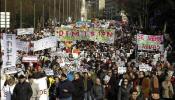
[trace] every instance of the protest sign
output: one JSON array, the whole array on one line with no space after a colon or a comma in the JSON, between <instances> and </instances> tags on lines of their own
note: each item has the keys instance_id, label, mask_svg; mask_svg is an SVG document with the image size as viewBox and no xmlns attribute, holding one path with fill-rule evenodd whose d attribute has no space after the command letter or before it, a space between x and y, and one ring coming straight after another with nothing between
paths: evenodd
<instances>
[{"instance_id":1,"label":"protest sign","mask_svg":"<svg viewBox=\"0 0 175 100\"><path fill-rule=\"evenodd\" d=\"M54 71L51 69L46 69L44 70L46 75L49 76L50 76L54 75Z\"/></svg>"},{"instance_id":2,"label":"protest sign","mask_svg":"<svg viewBox=\"0 0 175 100\"><path fill-rule=\"evenodd\" d=\"M58 28L59 27L55 28L55 34L59 39L61 41L68 41L83 40L88 40L97 42L108 43L113 43L114 41L115 34L115 30L111 29L104 29L96 28L80 29L70 29Z\"/></svg>"},{"instance_id":3,"label":"protest sign","mask_svg":"<svg viewBox=\"0 0 175 100\"><path fill-rule=\"evenodd\" d=\"M151 71L152 69L152 67L146 64L140 64L139 67L139 71L145 71L143 72L147 71Z\"/></svg>"},{"instance_id":4,"label":"protest sign","mask_svg":"<svg viewBox=\"0 0 175 100\"><path fill-rule=\"evenodd\" d=\"M38 62L38 57L36 56L25 56L22 58L22 62Z\"/></svg>"},{"instance_id":5,"label":"protest sign","mask_svg":"<svg viewBox=\"0 0 175 100\"><path fill-rule=\"evenodd\" d=\"M159 51L163 51L163 43L162 45L163 41L163 35L151 35L137 34L137 38L138 50L147 50L152 51L156 50Z\"/></svg>"},{"instance_id":6,"label":"protest sign","mask_svg":"<svg viewBox=\"0 0 175 100\"><path fill-rule=\"evenodd\" d=\"M3 63L2 67L3 69L6 68L11 67L16 65L16 38L15 34L5 34L4 32L3 37L3 44L4 48L3 46L4 50L3 53L4 53L2 57L3 59Z\"/></svg>"},{"instance_id":7,"label":"protest sign","mask_svg":"<svg viewBox=\"0 0 175 100\"><path fill-rule=\"evenodd\" d=\"M51 36L43 39L37 40L39 41L34 41L34 51L37 51L46 49L54 47L58 46L57 45L57 38L55 36Z\"/></svg>"},{"instance_id":8,"label":"protest sign","mask_svg":"<svg viewBox=\"0 0 175 100\"><path fill-rule=\"evenodd\" d=\"M22 41L18 40L16 40L16 42L17 50L22 51L28 52L29 42Z\"/></svg>"},{"instance_id":9,"label":"protest sign","mask_svg":"<svg viewBox=\"0 0 175 100\"><path fill-rule=\"evenodd\" d=\"M121 74L126 73L126 67L118 67L118 73Z\"/></svg>"},{"instance_id":10,"label":"protest sign","mask_svg":"<svg viewBox=\"0 0 175 100\"><path fill-rule=\"evenodd\" d=\"M36 83L38 85L39 91L38 90L39 94L38 92L39 96L39 99L37 100L48 100L48 93L47 84L46 77L42 77L44 78L34 79L34 83Z\"/></svg>"},{"instance_id":11,"label":"protest sign","mask_svg":"<svg viewBox=\"0 0 175 100\"><path fill-rule=\"evenodd\" d=\"M4 73L7 74L12 74L17 73L17 71L16 66L10 66L12 67L7 67L3 69Z\"/></svg>"},{"instance_id":12,"label":"protest sign","mask_svg":"<svg viewBox=\"0 0 175 100\"><path fill-rule=\"evenodd\" d=\"M17 29L17 35L22 35L29 34L33 34L34 32L34 28L19 28L21 29Z\"/></svg>"}]
</instances>

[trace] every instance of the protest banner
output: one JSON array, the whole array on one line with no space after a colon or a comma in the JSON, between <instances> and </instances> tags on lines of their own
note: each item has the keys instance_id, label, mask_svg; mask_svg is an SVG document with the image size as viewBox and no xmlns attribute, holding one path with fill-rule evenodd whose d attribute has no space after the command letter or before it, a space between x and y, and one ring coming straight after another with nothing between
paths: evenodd
<instances>
[{"instance_id":1,"label":"protest banner","mask_svg":"<svg viewBox=\"0 0 175 100\"><path fill-rule=\"evenodd\" d=\"M113 43L114 41L115 34L115 30L111 29L104 29L96 28L80 29L70 29L58 28L59 27L55 28L55 34L61 42L62 41L69 41L82 40L86 40L98 42L107 43Z\"/></svg>"},{"instance_id":2,"label":"protest banner","mask_svg":"<svg viewBox=\"0 0 175 100\"><path fill-rule=\"evenodd\" d=\"M155 51L153 50L159 51L163 51L163 43L162 45L163 41L163 35L151 35L137 34L137 38L138 50L142 50Z\"/></svg>"},{"instance_id":3,"label":"protest banner","mask_svg":"<svg viewBox=\"0 0 175 100\"><path fill-rule=\"evenodd\" d=\"M34 28L21 28L17 29L17 35L22 35L29 34L33 34L34 32Z\"/></svg>"},{"instance_id":4,"label":"protest banner","mask_svg":"<svg viewBox=\"0 0 175 100\"><path fill-rule=\"evenodd\" d=\"M35 79L33 80L35 84L36 83L38 85L39 91L38 92L39 96L38 100L48 100L48 93L47 84L47 80L46 82L47 77L42 77L44 78Z\"/></svg>"},{"instance_id":5,"label":"protest banner","mask_svg":"<svg viewBox=\"0 0 175 100\"><path fill-rule=\"evenodd\" d=\"M22 62L38 62L38 57L36 56L25 56L22 58Z\"/></svg>"},{"instance_id":6,"label":"protest banner","mask_svg":"<svg viewBox=\"0 0 175 100\"><path fill-rule=\"evenodd\" d=\"M45 49L52 48L57 46L57 38L55 36L51 36L43 39L37 40L39 41L34 41L34 51L44 50Z\"/></svg>"},{"instance_id":7,"label":"protest banner","mask_svg":"<svg viewBox=\"0 0 175 100\"><path fill-rule=\"evenodd\" d=\"M18 40L16 40L16 42L17 50L22 51L28 52L29 42L22 41Z\"/></svg>"},{"instance_id":8,"label":"protest banner","mask_svg":"<svg viewBox=\"0 0 175 100\"><path fill-rule=\"evenodd\" d=\"M14 66L16 66L16 38L15 34L5 34L4 32L3 37L3 47L4 45L3 49L4 49L2 58L3 60L3 62L2 69Z\"/></svg>"}]
</instances>

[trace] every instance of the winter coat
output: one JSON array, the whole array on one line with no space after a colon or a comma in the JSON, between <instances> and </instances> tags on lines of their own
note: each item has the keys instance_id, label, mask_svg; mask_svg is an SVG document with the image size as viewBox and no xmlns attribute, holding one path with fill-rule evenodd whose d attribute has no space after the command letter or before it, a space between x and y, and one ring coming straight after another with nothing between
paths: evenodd
<instances>
[{"instance_id":1,"label":"winter coat","mask_svg":"<svg viewBox=\"0 0 175 100\"><path fill-rule=\"evenodd\" d=\"M79 80L73 80L72 84L73 83L75 88L75 92L74 90L72 98L74 100L83 100L84 98L84 87L83 80L81 79L77 79Z\"/></svg>"},{"instance_id":2,"label":"winter coat","mask_svg":"<svg viewBox=\"0 0 175 100\"><path fill-rule=\"evenodd\" d=\"M33 93L32 89L29 83L27 82L22 82L24 83L20 83L16 84L16 85L13 92L13 96L14 100L30 100L31 97Z\"/></svg>"},{"instance_id":3,"label":"winter coat","mask_svg":"<svg viewBox=\"0 0 175 100\"><path fill-rule=\"evenodd\" d=\"M163 98L172 98L172 97L174 94L172 83L170 82L163 81L162 84L162 94Z\"/></svg>"},{"instance_id":4,"label":"winter coat","mask_svg":"<svg viewBox=\"0 0 175 100\"><path fill-rule=\"evenodd\" d=\"M144 97L145 98L149 98L150 97L150 93L151 83L151 79L150 81L149 77L145 77L142 81L142 90Z\"/></svg>"},{"instance_id":5,"label":"winter coat","mask_svg":"<svg viewBox=\"0 0 175 100\"><path fill-rule=\"evenodd\" d=\"M125 89L122 85L120 88L119 86L118 95L118 100L129 100L130 96L131 87L129 86L126 88Z\"/></svg>"},{"instance_id":6,"label":"winter coat","mask_svg":"<svg viewBox=\"0 0 175 100\"><path fill-rule=\"evenodd\" d=\"M92 92L92 96L93 100L103 100L104 96L105 96L105 92L103 86L101 85L94 85L91 92Z\"/></svg>"},{"instance_id":7,"label":"winter coat","mask_svg":"<svg viewBox=\"0 0 175 100\"><path fill-rule=\"evenodd\" d=\"M61 82L60 83L58 86L56 92L57 90L57 95L60 99L64 98L68 98L71 97L74 91L74 86L71 81L66 80ZM68 92L65 92L64 89L68 90Z\"/></svg>"}]
</instances>

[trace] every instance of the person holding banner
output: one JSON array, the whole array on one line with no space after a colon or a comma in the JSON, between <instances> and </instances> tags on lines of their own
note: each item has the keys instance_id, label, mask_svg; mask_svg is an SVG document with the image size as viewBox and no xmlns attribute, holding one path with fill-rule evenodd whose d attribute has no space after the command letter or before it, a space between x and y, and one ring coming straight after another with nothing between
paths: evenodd
<instances>
[{"instance_id":1,"label":"person holding banner","mask_svg":"<svg viewBox=\"0 0 175 100\"><path fill-rule=\"evenodd\" d=\"M26 79L24 75L20 75L19 77L19 81L16 85L13 92L13 100L30 100L30 98L31 98L33 93L30 83L26 82Z\"/></svg>"}]
</instances>

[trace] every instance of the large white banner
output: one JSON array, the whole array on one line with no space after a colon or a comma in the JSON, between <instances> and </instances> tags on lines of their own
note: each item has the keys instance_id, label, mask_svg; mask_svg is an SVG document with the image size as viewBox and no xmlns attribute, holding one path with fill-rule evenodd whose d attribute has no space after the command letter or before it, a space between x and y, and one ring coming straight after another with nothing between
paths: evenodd
<instances>
[{"instance_id":1,"label":"large white banner","mask_svg":"<svg viewBox=\"0 0 175 100\"><path fill-rule=\"evenodd\" d=\"M32 34L34 33L34 28L19 28L21 29L17 29L17 35Z\"/></svg>"},{"instance_id":2,"label":"large white banner","mask_svg":"<svg viewBox=\"0 0 175 100\"><path fill-rule=\"evenodd\" d=\"M50 36L52 37L46 37L48 38L41 39L37 41L34 41L34 51L37 51L46 49L54 47L58 46L57 45L57 38L54 36Z\"/></svg>"},{"instance_id":3,"label":"large white banner","mask_svg":"<svg viewBox=\"0 0 175 100\"><path fill-rule=\"evenodd\" d=\"M16 67L16 38L15 34L5 34L4 32L3 37L3 44L4 48L3 46L4 49L2 58L3 60L3 65L2 66L3 70L6 69L6 71L6 72L10 72L11 71L7 71L7 69L10 70L12 69L10 68L14 68L15 65Z\"/></svg>"},{"instance_id":4,"label":"large white banner","mask_svg":"<svg viewBox=\"0 0 175 100\"><path fill-rule=\"evenodd\" d=\"M137 39L138 49L141 50L155 51L155 50L159 51L163 51L163 35L151 35L137 34Z\"/></svg>"},{"instance_id":5,"label":"large white banner","mask_svg":"<svg viewBox=\"0 0 175 100\"><path fill-rule=\"evenodd\" d=\"M22 41L18 40L16 40L17 50L22 51L28 52L29 44L29 42Z\"/></svg>"},{"instance_id":6,"label":"large white banner","mask_svg":"<svg viewBox=\"0 0 175 100\"><path fill-rule=\"evenodd\" d=\"M48 100L48 93L47 84L46 77L45 77L38 79L34 79L34 83L38 84L39 88L38 86L39 90L39 100Z\"/></svg>"}]
</instances>

